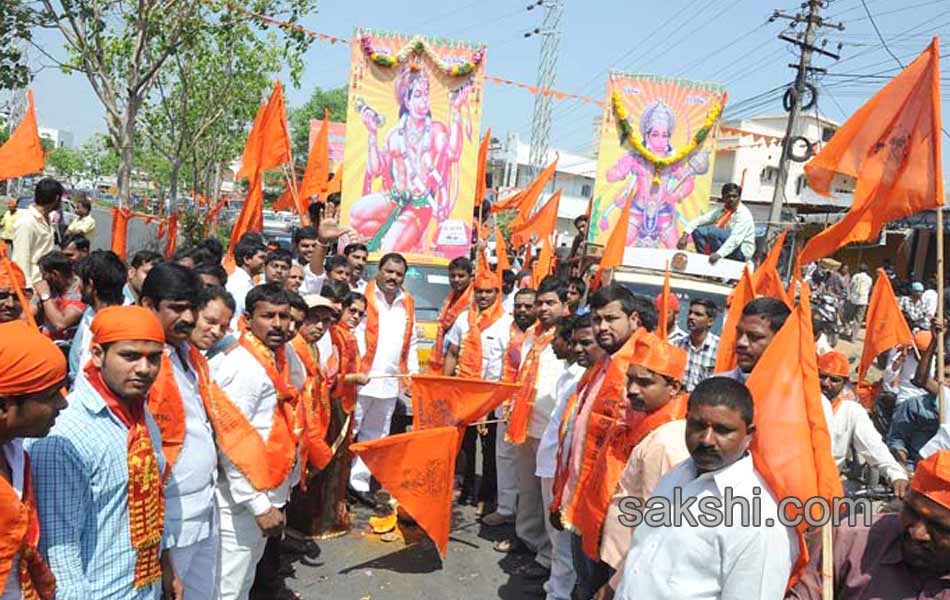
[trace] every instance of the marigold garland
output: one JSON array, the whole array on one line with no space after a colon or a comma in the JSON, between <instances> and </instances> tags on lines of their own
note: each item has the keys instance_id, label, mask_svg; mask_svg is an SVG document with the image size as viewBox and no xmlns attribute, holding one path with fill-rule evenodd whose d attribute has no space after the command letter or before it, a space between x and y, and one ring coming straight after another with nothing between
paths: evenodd
<instances>
[{"instance_id":1,"label":"marigold garland","mask_svg":"<svg viewBox=\"0 0 950 600\"><path fill-rule=\"evenodd\" d=\"M710 109L702 125L692 137L689 143L670 156L666 157L657 156L644 145L638 136L634 135L633 127L627 119L627 111L623 105L621 95L615 90L612 95L612 106L619 123L624 141L628 142L640 155L654 166L654 175L652 182L657 185L661 183L660 176L662 170L681 161L697 149L706 139L722 113L722 103L716 102Z\"/></svg>"},{"instance_id":2,"label":"marigold garland","mask_svg":"<svg viewBox=\"0 0 950 600\"><path fill-rule=\"evenodd\" d=\"M406 46L395 55L383 54L376 51L373 46L371 37L368 33L361 36L361 47L371 62L379 66L387 68L393 68L408 61L413 54L424 54L442 71L447 75L453 77L461 77L466 76L474 72L485 57L485 48L480 48L474 52L469 60L459 64L448 64L441 60L431 49L425 39L420 36L413 37Z\"/></svg>"}]
</instances>

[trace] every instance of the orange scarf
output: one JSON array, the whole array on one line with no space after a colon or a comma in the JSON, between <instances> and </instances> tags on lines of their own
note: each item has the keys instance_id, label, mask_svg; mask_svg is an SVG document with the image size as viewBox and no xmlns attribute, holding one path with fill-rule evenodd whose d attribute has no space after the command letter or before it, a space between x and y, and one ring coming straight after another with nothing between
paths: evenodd
<instances>
[{"instance_id":1,"label":"orange scarf","mask_svg":"<svg viewBox=\"0 0 950 600\"><path fill-rule=\"evenodd\" d=\"M460 315L470 306L475 286L471 284L460 294L451 294L444 302L438 321L438 327L436 339L428 363L427 372L442 375L444 363L444 337Z\"/></svg>"},{"instance_id":2,"label":"orange scarf","mask_svg":"<svg viewBox=\"0 0 950 600\"><path fill-rule=\"evenodd\" d=\"M52 600L56 590L56 581L37 549L40 531L31 479L29 456L25 454L23 495L22 500L8 482L0 477L0 590L3 590L10 573L14 556L19 553L20 557L18 574L23 600Z\"/></svg>"},{"instance_id":3,"label":"orange scarf","mask_svg":"<svg viewBox=\"0 0 950 600\"><path fill-rule=\"evenodd\" d=\"M326 441L326 435L329 427L331 416L329 389L326 378L320 369L316 368L313 374L308 376L298 404L299 415L303 424L303 430L301 441L305 463L301 467L301 487L306 490L306 480L307 466L311 465L318 469L324 469L332 458L333 453ZM319 353L314 349L315 354L314 361L319 365Z\"/></svg>"},{"instance_id":4,"label":"orange scarf","mask_svg":"<svg viewBox=\"0 0 950 600\"><path fill-rule=\"evenodd\" d=\"M352 413L355 407L358 385L344 381L346 375L358 372L361 366L361 360L357 341L351 330L347 326L340 324L332 325L329 332L334 349L333 353L328 360L327 370L328 378L331 382L331 395L341 397L343 409L347 414Z\"/></svg>"},{"instance_id":5,"label":"orange scarf","mask_svg":"<svg viewBox=\"0 0 950 600\"><path fill-rule=\"evenodd\" d=\"M527 331L523 331L513 322L510 327L509 340L505 350L502 381L510 383L516 381L521 362L521 352L524 341L527 335Z\"/></svg>"},{"instance_id":6,"label":"orange scarf","mask_svg":"<svg viewBox=\"0 0 950 600\"><path fill-rule=\"evenodd\" d=\"M683 393L671 400L663 407L649 414L634 413L629 421L618 421L608 432L607 439L587 477L578 488L582 493L575 494L579 499L574 514L573 527L581 535L584 552L595 561L599 559L601 532L607 510L633 449L650 433L665 424L685 418L688 396Z\"/></svg>"},{"instance_id":7,"label":"orange scarf","mask_svg":"<svg viewBox=\"0 0 950 600\"><path fill-rule=\"evenodd\" d=\"M367 303L367 308L365 332L366 342L366 353L362 358L361 371L369 372L372 366L378 344L379 326L379 311L375 295L376 287L376 281L370 281L367 285L365 292ZM400 358L400 373L408 373L407 363L410 343L414 325L414 299L408 292L403 291L406 316L406 324Z\"/></svg>"},{"instance_id":8,"label":"orange scarf","mask_svg":"<svg viewBox=\"0 0 950 600\"><path fill-rule=\"evenodd\" d=\"M319 369L320 362L316 348L304 339L300 332L289 342L300 359L304 366L308 377L313 377Z\"/></svg>"},{"instance_id":9,"label":"orange scarf","mask_svg":"<svg viewBox=\"0 0 950 600\"><path fill-rule=\"evenodd\" d=\"M468 311L468 322L469 328L461 343L459 350L459 360L457 368L458 376L468 378L482 378L483 370L482 366L483 362L482 333L500 319L504 314L500 292L494 303L484 311L478 311L474 304Z\"/></svg>"},{"instance_id":10,"label":"orange scarf","mask_svg":"<svg viewBox=\"0 0 950 600\"><path fill-rule=\"evenodd\" d=\"M556 332L556 328L552 326L544 329L542 324L538 323L530 331L532 344L519 370L519 382L521 386L512 399L512 409L505 438L511 443L516 445L524 443L527 437L527 428L533 408L535 398L540 357L542 353L552 341Z\"/></svg>"},{"instance_id":11,"label":"orange scarf","mask_svg":"<svg viewBox=\"0 0 950 600\"><path fill-rule=\"evenodd\" d=\"M736 209L727 209L723 208L721 215L714 225L718 228L724 229L736 211Z\"/></svg>"},{"instance_id":12,"label":"orange scarf","mask_svg":"<svg viewBox=\"0 0 950 600\"><path fill-rule=\"evenodd\" d=\"M550 508L550 512L559 512L563 491L569 477L570 468L571 438L568 434L571 430L570 425L575 420L581 406L578 402L581 397L585 397L586 390L600 371L601 365L599 360L598 363L587 368L578 382L574 392L568 399L559 424L556 469L553 484L553 500Z\"/></svg>"},{"instance_id":13,"label":"orange scarf","mask_svg":"<svg viewBox=\"0 0 950 600\"><path fill-rule=\"evenodd\" d=\"M114 416L128 428L127 442L128 496L127 502L131 545L137 552L133 583L134 589L140 589L160 580L162 575L159 559L164 524L165 508L163 488L161 475L145 418L145 399L130 404L118 398L106 385L99 370L90 364L84 369L90 385L99 393Z\"/></svg>"}]
</instances>

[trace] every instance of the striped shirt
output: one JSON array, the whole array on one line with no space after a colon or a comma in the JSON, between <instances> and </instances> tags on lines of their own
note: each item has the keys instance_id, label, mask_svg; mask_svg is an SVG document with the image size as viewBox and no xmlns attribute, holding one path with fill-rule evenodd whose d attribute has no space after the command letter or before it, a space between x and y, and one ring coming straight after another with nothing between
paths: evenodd
<instances>
[{"instance_id":1,"label":"striped shirt","mask_svg":"<svg viewBox=\"0 0 950 600\"><path fill-rule=\"evenodd\" d=\"M56 600L153 600L159 597L161 585L157 583L138 590L133 590L133 576L137 553L130 543L128 503L127 428L113 415L102 398L82 376L68 397L69 406L59 416L49 436L33 441L29 448L41 533L40 548L57 580ZM161 472L165 471L159 430L146 410L146 420Z\"/></svg>"},{"instance_id":2,"label":"striped shirt","mask_svg":"<svg viewBox=\"0 0 950 600\"><path fill-rule=\"evenodd\" d=\"M719 336L708 332L702 345L697 348L692 345L689 333L682 332L680 335L672 334L668 342L688 352L688 356L686 372L684 380L684 386L687 392L691 392L700 382L712 376L715 369L717 352L719 345Z\"/></svg>"}]
</instances>

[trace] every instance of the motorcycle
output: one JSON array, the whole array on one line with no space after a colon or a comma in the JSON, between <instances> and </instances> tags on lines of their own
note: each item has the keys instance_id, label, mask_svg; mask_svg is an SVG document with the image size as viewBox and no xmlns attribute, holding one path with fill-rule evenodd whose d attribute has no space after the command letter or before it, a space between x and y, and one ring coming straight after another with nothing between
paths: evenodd
<instances>
[{"instance_id":1,"label":"motorcycle","mask_svg":"<svg viewBox=\"0 0 950 600\"><path fill-rule=\"evenodd\" d=\"M813 307L815 316L822 324L829 343L833 348L837 345L840 323L840 300L832 294L824 293L816 294Z\"/></svg>"}]
</instances>

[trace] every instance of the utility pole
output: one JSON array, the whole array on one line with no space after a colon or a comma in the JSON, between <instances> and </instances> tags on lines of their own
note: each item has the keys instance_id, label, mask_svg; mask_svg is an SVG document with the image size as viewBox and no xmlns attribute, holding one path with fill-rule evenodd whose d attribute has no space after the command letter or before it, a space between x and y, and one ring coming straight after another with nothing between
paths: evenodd
<instances>
[{"instance_id":1,"label":"utility pole","mask_svg":"<svg viewBox=\"0 0 950 600\"><path fill-rule=\"evenodd\" d=\"M817 90L806 81L809 72L825 70L811 67L811 62L814 52L836 59L840 57L816 45L817 32L820 27L830 27L840 30L844 30L844 25L826 23L819 15L820 9L826 4L826 0L808 0L802 4L802 9L808 11L790 15L778 10L774 11L769 21L784 19L790 20L792 28L803 22L807 25L804 34L797 39L782 33L778 38L799 47L800 55L798 64L788 65L796 70L795 80L788 92L786 98L790 98L787 123L769 217L768 230L781 221L782 209L786 199L786 189L789 172L789 164L792 159L792 146L799 134L802 105L802 98L810 91L809 105L814 105L817 99Z\"/></svg>"},{"instance_id":2,"label":"utility pole","mask_svg":"<svg viewBox=\"0 0 950 600\"><path fill-rule=\"evenodd\" d=\"M538 66L537 87L541 90L551 90L555 82L561 31L560 26L564 0L538 0L527 6L527 11L544 6L545 14L541 26L524 34L525 39L536 35L543 36ZM535 96L530 143L529 162L536 176L545 165L550 139L552 96L548 93L539 92Z\"/></svg>"}]
</instances>

